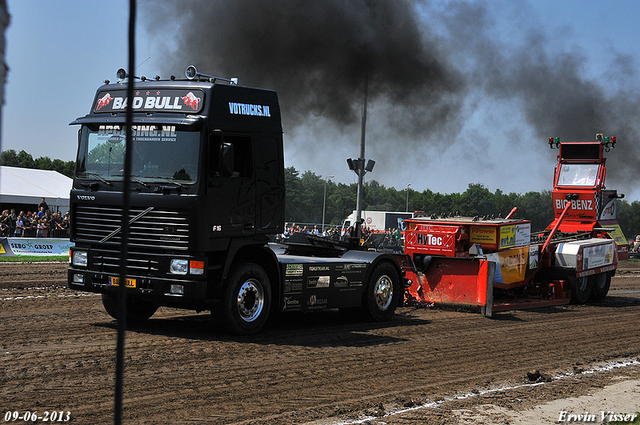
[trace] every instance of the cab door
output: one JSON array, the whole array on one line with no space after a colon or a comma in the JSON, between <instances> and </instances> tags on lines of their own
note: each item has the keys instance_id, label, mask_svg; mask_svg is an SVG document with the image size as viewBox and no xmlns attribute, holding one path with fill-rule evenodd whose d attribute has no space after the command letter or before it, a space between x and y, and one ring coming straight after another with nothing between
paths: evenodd
<instances>
[{"instance_id":1,"label":"cab door","mask_svg":"<svg viewBox=\"0 0 640 425\"><path fill-rule=\"evenodd\" d=\"M253 236L256 232L256 194L255 171L253 153L253 137L249 134L224 134L217 132L210 137L209 196L209 205L210 223L215 234L220 237Z\"/></svg>"}]
</instances>

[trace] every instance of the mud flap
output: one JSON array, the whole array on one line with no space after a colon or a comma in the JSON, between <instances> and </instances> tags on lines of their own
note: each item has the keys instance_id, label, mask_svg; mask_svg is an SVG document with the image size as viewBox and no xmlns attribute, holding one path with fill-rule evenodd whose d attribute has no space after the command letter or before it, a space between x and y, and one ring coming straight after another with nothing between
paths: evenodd
<instances>
[{"instance_id":1,"label":"mud flap","mask_svg":"<svg viewBox=\"0 0 640 425\"><path fill-rule=\"evenodd\" d=\"M493 298L493 284L495 276L496 267L496 263L492 261L486 261L487 270L486 293L486 300L485 305L480 307L481 314L486 317L492 317L494 299Z\"/></svg>"}]
</instances>

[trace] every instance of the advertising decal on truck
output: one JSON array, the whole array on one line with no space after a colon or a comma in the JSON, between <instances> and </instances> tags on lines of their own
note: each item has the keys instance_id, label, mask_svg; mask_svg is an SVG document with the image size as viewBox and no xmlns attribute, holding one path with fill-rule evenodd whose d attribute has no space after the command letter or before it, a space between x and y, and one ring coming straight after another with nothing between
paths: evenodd
<instances>
[{"instance_id":1,"label":"advertising decal on truck","mask_svg":"<svg viewBox=\"0 0 640 425\"><path fill-rule=\"evenodd\" d=\"M169 89L159 90L140 90L136 91L132 106L136 112L152 112L175 111L195 113L202 111L204 103L204 92L197 90L179 90ZM108 92L99 92L93 110L94 113L102 113L121 112L126 110L127 104L126 90L117 90Z\"/></svg>"}]
</instances>

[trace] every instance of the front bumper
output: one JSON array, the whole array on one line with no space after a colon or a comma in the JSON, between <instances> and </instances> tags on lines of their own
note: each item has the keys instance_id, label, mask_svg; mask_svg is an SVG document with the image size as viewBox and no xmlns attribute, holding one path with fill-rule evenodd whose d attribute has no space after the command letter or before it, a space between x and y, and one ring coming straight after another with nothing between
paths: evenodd
<instances>
[{"instance_id":1,"label":"front bumper","mask_svg":"<svg viewBox=\"0 0 640 425\"><path fill-rule=\"evenodd\" d=\"M127 275L128 284L133 284L134 286L125 285L128 293L153 302L159 305L183 306L207 306L207 281L184 278L159 277ZM119 289L113 278L119 278L118 274L93 271L81 268L70 266L68 270L68 288L76 290L97 293L108 293Z\"/></svg>"}]
</instances>

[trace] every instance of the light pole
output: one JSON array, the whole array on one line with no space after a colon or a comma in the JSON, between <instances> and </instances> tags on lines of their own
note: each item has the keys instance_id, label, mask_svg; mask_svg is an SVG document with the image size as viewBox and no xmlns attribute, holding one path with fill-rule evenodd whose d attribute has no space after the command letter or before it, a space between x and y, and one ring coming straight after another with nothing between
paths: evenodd
<instances>
[{"instance_id":1,"label":"light pole","mask_svg":"<svg viewBox=\"0 0 640 425\"><path fill-rule=\"evenodd\" d=\"M406 212L408 212L409 211L408 206L409 191L410 189L411 183L408 183L407 186L406 204Z\"/></svg>"},{"instance_id":2,"label":"light pole","mask_svg":"<svg viewBox=\"0 0 640 425\"><path fill-rule=\"evenodd\" d=\"M326 197L327 185L328 179L333 178L334 178L334 175L331 175L324 178L325 182L324 189L323 208L322 223L322 233L324 234L325 221L326 201Z\"/></svg>"}]
</instances>

